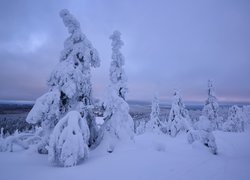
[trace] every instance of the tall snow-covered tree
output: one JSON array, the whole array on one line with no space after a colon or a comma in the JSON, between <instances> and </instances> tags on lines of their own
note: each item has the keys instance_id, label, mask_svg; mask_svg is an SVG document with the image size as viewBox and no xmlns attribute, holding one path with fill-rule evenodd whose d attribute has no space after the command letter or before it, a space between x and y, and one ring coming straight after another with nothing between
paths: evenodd
<instances>
[{"instance_id":1,"label":"tall snow-covered tree","mask_svg":"<svg viewBox=\"0 0 250 180\"><path fill-rule=\"evenodd\" d=\"M208 97L206 101L202 111L202 115L207 117L211 122L213 130L218 129L222 120L222 119L223 118L218 116L218 111L219 107L215 93L214 86L213 87L213 83L210 79L208 82Z\"/></svg>"},{"instance_id":2,"label":"tall snow-covered tree","mask_svg":"<svg viewBox=\"0 0 250 180\"><path fill-rule=\"evenodd\" d=\"M160 113L159 100L157 96L158 95L155 95L152 101L151 110L150 119L147 123L146 125L147 131L160 132L161 130L162 124L159 117Z\"/></svg>"},{"instance_id":3,"label":"tall snow-covered tree","mask_svg":"<svg viewBox=\"0 0 250 180\"><path fill-rule=\"evenodd\" d=\"M128 90L127 87L127 79L123 68L124 62L124 58L120 50L124 43L120 38L121 34L119 31L114 31L110 38L112 42L112 59L110 69L110 85L108 88L108 94L105 103L104 121L105 120L100 132L100 137L102 140L104 145L108 152L112 152L115 146L118 141L127 140L131 140L134 135L134 123L132 118L129 113L129 106L126 101L126 95Z\"/></svg>"},{"instance_id":4,"label":"tall snow-covered tree","mask_svg":"<svg viewBox=\"0 0 250 180\"><path fill-rule=\"evenodd\" d=\"M245 120L244 115L241 108L240 108L236 105L235 105L230 108L229 109L228 114L228 118L223 125L223 129L224 131L237 132L243 132L245 128Z\"/></svg>"},{"instance_id":5,"label":"tall snow-covered tree","mask_svg":"<svg viewBox=\"0 0 250 180\"><path fill-rule=\"evenodd\" d=\"M124 44L120 37L121 35L122 34L118 31L114 31L112 35L110 36L112 49L112 61L110 67L110 79L112 86L112 88L114 88L119 97L120 97L125 100L126 100L126 96L128 91L127 84L127 77L126 75L123 67L125 62L123 54L120 51L121 48Z\"/></svg>"},{"instance_id":6,"label":"tall snow-covered tree","mask_svg":"<svg viewBox=\"0 0 250 180\"><path fill-rule=\"evenodd\" d=\"M97 136L97 126L92 111L92 103L93 105L91 77L90 67L100 67L100 60L97 52L85 35L83 34L79 23L68 10L65 9L60 11L60 16L64 23L65 27L67 27L70 35L64 42L64 48L61 54L60 61L59 63L52 72L48 81L49 92L39 98L30 112L26 120L28 123L41 123L44 130L44 140L39 149L40 152L46 153L48 151L44 148L48 144L49 136L56 124L65 114L71 110L76 110L80 112L82 116L86 118L90 131L89 145L93 144Z\"/></svg>"},{"instance_id":7,"label":"tall snow-covered tree","mask_svg":"<svg viewBox=\"0 0 250 180\"><path fill-rule=\"evenodd\" d=\"M181 131L188 131L190 127L190 119L188 111L185 108L185 106L179 93L179 91L175 91L174 93L172 105L168 119L167 125L168 127L168 132L171 136L175 136Z\"/></svg>"}]
</instances>

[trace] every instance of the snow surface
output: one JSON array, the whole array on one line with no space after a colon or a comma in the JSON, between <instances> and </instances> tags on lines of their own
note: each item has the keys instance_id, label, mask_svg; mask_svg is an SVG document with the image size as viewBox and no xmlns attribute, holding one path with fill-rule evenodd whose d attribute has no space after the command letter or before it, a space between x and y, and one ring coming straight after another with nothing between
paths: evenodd
<instances>
[{"instance_id":1,"label":"snow surface","mask_svg":"<svg viewBox=\"0 0 250 180\"><path fill-rule=\"evenodd\" d=\"M135 137L135 142L131 144L120 144L113 153L103 153L99 147L89 153L89 158L81 163L77 166L69 168L58 167L51 165L48 161L48 156L35 153L37 149L31 149L24 151L16 150L16 152L6 152L0 153L0 179L7 180L27 180L31 179L42 180L54 180L58 179L63 180L76 180L80 179L95 180L103 179L114 180L168 180L194 179L211 180L215 179L238 180L250 180L250 144L249 142L250 134L249 130L243 133L238 133L215 131L214 133L218 147L218 155L211 154L207 148L198 142L189 145L186 139L186 134L181 134L175 138L165 135L160 135L148 133L140 135Z\"/></svg>"}]
</instances>

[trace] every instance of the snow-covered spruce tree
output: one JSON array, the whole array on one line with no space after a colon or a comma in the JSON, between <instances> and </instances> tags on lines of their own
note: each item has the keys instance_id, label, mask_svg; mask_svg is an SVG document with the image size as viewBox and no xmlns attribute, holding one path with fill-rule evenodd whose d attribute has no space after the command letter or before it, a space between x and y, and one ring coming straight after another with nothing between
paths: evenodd
<instances>
[{"instance_id":1,"label":"snow-covered spruce tree","mask_svg":"<svg viewBox=\"0 0 250 180\"><path fill-rule=\"evenodd\" d=\"M90 79L91 77L90 67L99 67L100 61L96 50L87 38L81 31L79 22L70 14L68 10L61 10L60 15L63 20L64 24L68 29L70 36L64 41L64 49L61 54L60 62L59 63L52 72L48 81L49 92L39 98L32 109L27 118L26 121L30 123L41 123L42 127L44 130L44 140L38 150L42 153L46 153L47 151L45 147L49 141L49 136L57 122L68 112L71 110L76 110L80 112L83 117L85 117L89 126L90 132L89 146L93 144L97 136L97 128L95 118L92 113L92 87Z\"/></svg>"},{"instance_id":2,"label":"snow-covered spruce tree","mask_svg":"<svg viewBox=\"0 0 250 180\"><path fill-rule=\"evenodd\" d=\"M104 146L108 152L112 152L114 150L115 146L118 141L127 141L133 139L134 133L134 123L132 118L129 113L129 106L126 101L126 95L128 90L127 87L127 79L123 68L124 62L124 58L120 50L124 42L120 39L121 33L118 31L114 31L110 38L112 41L111 46L112 44L112 60L110 68L110 85L108 88L108 93L107 98L105 102L105 107L104 118L105 122L101 128L100 135L99 137L101 142Z\"/></svg>"},{"instance_id":3,"label":"snow-covered spruce tree","mask_svg":"<svg viewBox=\"0 0 250 180\"><path fill-rule=\"evenodd\" d=\"M159 117L160 113L159 101L157 95L155 95L152 101L151 109L150 120L147 122L146 127L147 131L156 132L161 132L161 130L162 124Z\"/></svg>"},{"instance_id":4,"label":"snow-covered spruce tree","mask_svg":"<svg viewBox=\"0 0 250 180\"><path fill-rule=\"evenodd\" d=\"M211 153L216 154L217 154L217 147L214 135L213 136L211 122L206 116L200 116L199 119L199 121L195 124L196 130L191 129L188 133L187 137L188 141L190 144L194 142L195 141L199 141L207 147L208 147Z\"/></svg>"},{"instance_id":5,"label":"snow-covered spruce tree","mask_svg":"<svg viewBox=\"0 0 250 180\"><path fill-rule=\"evenodd\" d=\"M208 97L206 101L202 111L202 115L207 117L211 122L212 128L214 130L220 128L222 120L222 119L223 118L218 116L218 112L219 106L217 102L217 97L216 99L213 83L210 79L208 82Z\"/></svg>"},{"instance_id":6,"label":"snow-covered spruce tree","mask_svg":"<svg viewBox=\"0 0 250 180\"><path fill-rule=\"evenodd\" d=\"M176 136L180 131L188 131L190 128L190 119L189 114L187 109L185 109L185 106L179 93L179 91L175 91L174 94L172 105L169 116L167 124L168 133L172 136Z\"/></svg>"},{"instance_id":7,"label":"snow-covered spruce tree","mask_svg":"<svg viewBox=\"0 0 250 180\"><path fill-rule=\"evenodd\" d=\"M75 165L81 160L87 157L88 153L88 143L90 135L89 129L87 123L85 119L81 117L81 114L77 111L70 111L68 114L61 119L60 120L55 127L52 134L51 135L49 145L49 160L53 163L66 167L74 166Z\"/></svg>"},{"instance_id":8,"label":"snow-covered spruce tree","mask_svg":"<svg viewBox=\"0 0 250 180\"><path fill-rule=\"evenodd\" d=\"M228 114L228 118L223 125L223 129L224 131L235 132L243 132L245 128L245 122L244 115L241 108L240 108L236 105L235 105L230 108L229 109Z\"/></svg>"}]
</instances>

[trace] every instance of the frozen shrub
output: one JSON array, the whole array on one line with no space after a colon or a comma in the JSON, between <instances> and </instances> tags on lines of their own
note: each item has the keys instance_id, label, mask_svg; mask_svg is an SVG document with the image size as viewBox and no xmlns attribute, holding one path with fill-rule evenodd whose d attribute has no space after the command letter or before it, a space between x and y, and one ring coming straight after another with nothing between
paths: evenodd
<instances>
[{"instance_id":1,"label":"frozen shrub","mask_svg":"<svg viewBox=\"0 0 250 180\"><path fill-rule=\"evenodd\" d=\"M2 137L0 140L0 151L6 151L13 152L13 145L17 145L24 149L28 149L29 146L28 145L26 141L23 141L24 137L22 137L26 134L20 134L20 133L17 129L12 135L8 136L5 138Z\"/></svg>"}]
</instances>

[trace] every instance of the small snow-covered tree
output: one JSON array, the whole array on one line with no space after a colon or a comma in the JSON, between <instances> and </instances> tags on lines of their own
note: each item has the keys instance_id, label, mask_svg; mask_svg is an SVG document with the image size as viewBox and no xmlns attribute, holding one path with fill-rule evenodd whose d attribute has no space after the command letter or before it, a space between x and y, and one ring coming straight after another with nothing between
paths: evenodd
<instances>
[{"instance_id":1,"label":"small snow-covered tree","mask_svg":"<svg viewBox=\"0 0 250 180\"><path fill-rule=\"evenodd\" d=\"M112 60L110 68L110 85L108 89L108 94L107 98L105 102L105 106L104 119L105 121L101 129L99 137L102 142L106 147L108 152L112 152L117 142L123 140L129 140L133 139L134 133L134 123L132 118L129 113L129 106L126 101L126 95L128 90L126 85L127 79L123 68L124 62L124 58L120 50L124 42L120 39L121 33L118 31L114 31L110 38L112 41L111 46L112 44Z\"/></svg>"},{"instance_id":2,"label":"small snow-covered tree","mask_svg":"<svg viewBox=\"0 0 250 180\"><path fill-rule=\"evenodd\" d=\"M5 147L4 132L3 133L4 129L5 128L1 128L0 133L0 152L5 151L6 148Z\"/></svg>"},{"instance_id":3,"label":"small snow-covered tree","mask_svg":"<svg viewBox=\"0 0 250 180\"><path fill-rule=\"evenodd\" d=\"M219 117L218 114L219 104L218 106L216 95L215 97L215 93L213 83L210 79L208 82L208 97L206 101L202 111L202 115L207 117L211 122L211 123L213 130L220 128L221 123L222 121L222 117Z\"/></svg>"},{"instance_id":4,"label":"small snow-covered tree","mask_svg":"<svg viewBox=\"0 0 250 180\"><path fill-rule=\"evenodd\" d=\"M39 98L32 109L27 118L26 121L30 123L41 123L44 130L45 137L39 151L46 153L47 151L45 147L48 143L48 138L55 125L65 114L71 110L76 110L80 112L82 116L85 116L89 126L90 134L89 145L94 144L97 134L97 128L94 116L92 112L93 104L92 93L91 76L90 67L99 67L100 61L97 52L85 35L81 31L80 23L72 16L69 11L64 9L60 11L60 15L70 35L64 42L64 48L61 54L60 62L59 63L52 72L48 81L49 92Z\"/></svg>"},{"instance_id":5,"label":"small snow-covered tree","mask_svg":"<svg viewBox=\"0 0 250 180\"><path fill-rule=\"evenodd\" d=\"M136 134L139 134L137 135L142 134L145 132L147 123L146 123L145 119L141 119L136 121L137 122L135 128Z\"/></svg>"},{"instance_id":6,"label":"small snow-covered tree","mask_svg":"<svg viewBox=\"0 0 250 180\"><path fill-rule=\"evenodd\" d=\"M187 108L186 110L185 107L185 106L179 93L179 91L175 91L174 94L172 105L168 119L168 132L171 136L175 136L181 131L188 131L190 128L190 119Z\"/></svg>"},{"instance_id":7,"label":"small snow-covered tree","mask_svg":"<svg viewBox=\"0 0 250 180\"><path fill-rule=\"evenodd\" d=\"M52 134L51 135L49 145L49 160L53 163L55 163L62 166L68 167L76 165L79 161L87 157L88 153L88 143L90 135L89 129L87 124L86 117L82 118L80 113L77 111L70 111L68 114L61 119L60 120L55 127Z\"/></svg>"},{"instance_id":8,"label":"small snow-covered tree","mask_svg":"<svg viewBox=\"0 0 250 180\"><path fill-rule=\"evenodd\" d=\"M245 128L245 122L244 115L241 108L240 108L236 105L235 105L230 108L229 109L228 114L228 118L223 125L223 129L224 131L235 132L243 132Z\"/></svg>"},{"instance_id":9,"label":"small snow-covered tree","mask_svg":"<svg viewBox=\"0 0 250 180\"><path fill-rule=\"evenodd\" d=\"M162 130L160 130L162 126L162 124L159 117L160 113L159 101L157 95L155 95L152 101L151 110L150 119L147 123L146 125L147 131L159 132Z\"/></svg>"},{"instance_id":10,"label":"small snow-covered tree","mask_svg":"<svg viewBox=\"0 0 250 180\"><path fill-rule=\"evenodd\" d=\"M0 139L1 141L4 137L4 129L5 128L1 127L0 132Z\"/></svg>"},{"instance_id":11,"label":"small snow-covered tree","mask_svg":"<svg viewBox=\"0 0 250 180\"><path fill-rule=\"evenodd\" d=\"M250 105L246 105L242 107L243 115L244 113L244 118L246 123L250 124Z\"/></svg>"},{"instance_id":12,"label":"small snow-covered tree","mask_svg":"<svg viewBox=\"0 0 250 180\"><path fill-rule=\"evenodd\" d=\"M43 130L43 136L42 140L38 146L38 152L43 154L48 152L47 151L46 147L48 144L49 136L55 125L58 121L60 116L60 91L56 89L53 89L40 97L37 99L32 109L29 113L26 119L27 122L32 124L41 123L41 126Z\"/></svg>"},{"instance_id":13,"label":"small snow-covered tree","mask_svg":"<svg viewBox=\"0 0 250 180\"><path fill-rule=\"evenodd\" d=\"M188 141L190 144L194 142L195 141L199 141L207 147L208 147L212 154L217 154L217 147L214 135L213 136L211 122L206 116L200 116L199 119L199 121L195 123L196 130L191 129L188 133L187 137Z\"/></svg>"}]
</instances>

